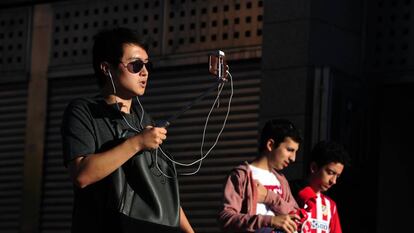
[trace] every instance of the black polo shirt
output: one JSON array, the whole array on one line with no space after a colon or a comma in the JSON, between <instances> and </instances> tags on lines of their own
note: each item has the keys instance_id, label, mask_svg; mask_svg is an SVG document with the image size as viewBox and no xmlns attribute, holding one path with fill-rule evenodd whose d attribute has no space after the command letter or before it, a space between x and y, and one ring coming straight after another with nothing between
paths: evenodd
<instances>
[{"instance_id":1,"label":"black polo shirt","mask_svg":"<svg viewBox=\"0 0 414 233\"><path fill-rule=\"evenodd\" d=\"M178 232L179 222L179 192L174 165L158 152L157 160L155 156L155 151L140 151L130 159L121 167L105 178L82 189L74 187L74 200L72 226L72 232ZM74 99L67 107L64 114L62 123L63 155L65 166L76 157L89 155L107 150L117 145L128 137L137 133L130 126L139 130L153 123L147 113L142 113L137 101L133 101L131 114L121 113L116 107L106 104L102 97ZM158 169L155 160L163 173L175 178L167 178ZM120 115L124 114L125 119ZM144 118L140 123L143 114ZM126 124L126 119L130 125Z\"/></svg>"}]
</instances>

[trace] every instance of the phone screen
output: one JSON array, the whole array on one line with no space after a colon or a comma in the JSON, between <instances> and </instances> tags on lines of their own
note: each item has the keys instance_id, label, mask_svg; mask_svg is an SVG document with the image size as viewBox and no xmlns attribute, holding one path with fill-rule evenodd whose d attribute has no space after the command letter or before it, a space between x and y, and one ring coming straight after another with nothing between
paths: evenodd
<instances>
[{"instance_id":1,"label":"phone screen","mask_svg":"<svg viewBox=\"0 0 414 233\"><path fill-rule=\"evenodd\" d=\"M209 57L209 71L212 75L217 76L218 69L219 63L218 64L219 60L219 59L217 55L214 55L210 54Z\"/></svg>"}]
</instances>

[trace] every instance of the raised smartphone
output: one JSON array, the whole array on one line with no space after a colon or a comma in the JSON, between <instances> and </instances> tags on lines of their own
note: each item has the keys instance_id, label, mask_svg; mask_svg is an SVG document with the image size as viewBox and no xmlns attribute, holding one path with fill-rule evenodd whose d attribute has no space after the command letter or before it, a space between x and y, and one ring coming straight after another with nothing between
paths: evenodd
<instances>
[{"instance_id":1,"label":"raised smartphone","mask_svg":"<svg viewBox=\"0 0 414 233\"><path fill-rule=\"evenodd\" d=\"M223 51L219 50L217 52L209 54L209 73L210 73L219 79L226 79L227 75L228 67L225 58L225 54Z\"/></svg>"}]
</instances>

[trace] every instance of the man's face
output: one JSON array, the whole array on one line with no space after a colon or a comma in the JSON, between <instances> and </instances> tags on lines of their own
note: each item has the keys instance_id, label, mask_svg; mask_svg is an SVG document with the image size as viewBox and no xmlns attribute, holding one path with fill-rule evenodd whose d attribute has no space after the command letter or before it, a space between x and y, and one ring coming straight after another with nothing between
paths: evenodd
<instances>
[{"instance_id":1,"label":"man's face","mask_svg":"<svg viewBox=\"0 0 414 233\"><path fill-rule=\"evenodd\" d=\"M310 185L313 187L316 192L324 192L326 191L334 185L336 184L337 180L340 176L343 171L344 167L344 165L340 163L331 162L331 163L325 165L318 169L316 164L312 164L311 171L312 173L310 181Z\"/></svg>"},{"instance_id":2,"label":"man's face","mask_svg":"<svg viewBox=\"0 0 414 233\"><path fill-rule=\"evenodd\" d=\"M123 47L123 56L120 61L118 65L118 73L116 81L117 85L117 93L120 97L131 98L135 96L140 96L144 94L146 87L149 74L146 66L144 66L137 73L133 73L127 69L128 63L138 60L142 61L144 63L148 63L148 55L144 49L136 45L132 44L125 44Z\"/></svg>"},{"instance_id":3,"label":"man's face","mask_svg":"<svg viewBox=\"0 0 414 233\"><path fill-rule=\"evenodd\" d=\"M287 137L277 148L273 148L270 152L269 161L269 165L275 169L278 170L282 170L282 169L287 167L290 163L295 161L296 155L296 153L299 148L299 143L296 142L289 137Z\"/></svg>"}]
</instances>

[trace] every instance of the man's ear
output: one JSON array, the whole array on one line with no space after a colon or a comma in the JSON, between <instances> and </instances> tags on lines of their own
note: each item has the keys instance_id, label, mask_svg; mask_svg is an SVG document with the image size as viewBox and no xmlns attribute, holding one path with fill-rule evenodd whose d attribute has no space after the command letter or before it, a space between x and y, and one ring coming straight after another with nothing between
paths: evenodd
<instances>
[{"instance_id":1,"label":"man's ear","mask_svg":"<svg viewBox=\"0 0 414 233\"><path fill-rule=\"evenodd\" d=\"M267 151L272 151L274 147L275 141L272 139L268 139L266 143L266 147Z\"/></svg>"},{"instance_id":2,"label":"man's ear","mask_svg":"<svg viewBox=\"0 0 414 233\"><path fill-rule=\"evenodd\" d=\"M101 62L103 63L100 63L100 68L104 75L105 74L107 76L109 76L110 70L110 68L109 63L105 62Z\"/></svg>"},{"instance_id":3,"label":"man's ear","mask_svg":"<svg viewBox=\"0 0 414 233\"><path fill-rule=\"evenodd\" d=\"M311 174L313 174L317 172L318 170L319 169L317 164L315 163L317 162L311 162L310 166L310 170Z\"/></svg>"}]
</instances>

